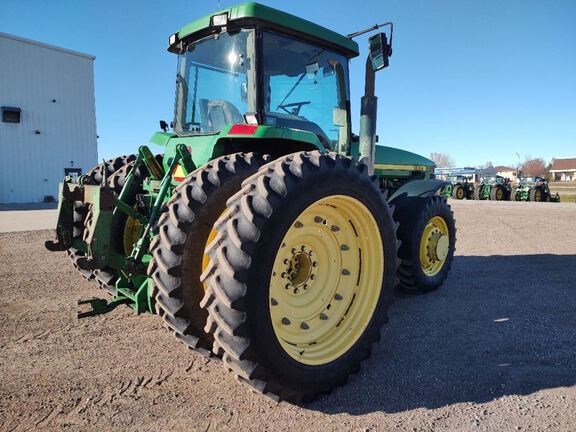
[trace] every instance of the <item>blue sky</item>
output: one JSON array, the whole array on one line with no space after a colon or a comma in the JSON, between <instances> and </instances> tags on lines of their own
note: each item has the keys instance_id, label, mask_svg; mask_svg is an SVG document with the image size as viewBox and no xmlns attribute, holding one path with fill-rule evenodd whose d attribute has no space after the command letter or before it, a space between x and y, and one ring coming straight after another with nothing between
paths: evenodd
<instances>
[{"instance_id":1,"label":"blue sky","mask_svg":"<svg viewBox=\"0 0 576 432\"><path fill-rule=\"evenodd\" d=\"M449 153L458 165L475 165L491 161L495 164L516 164L516 153L549 159L553 157L576 157L576 0L371 0L353 3L342 0L328 2L260 0L265 4L293 13L345 34L388 19L395 22L394 52L390 68L377 75L377 93L379 100L378 132L381 144L399 147L428 156L432 151ZM70 0L0 0L0 31L57 45L95 55L96 104L100 158L136 151L156 131L159 119L170 120L173 116L176 57L165 50L168 36L193 19L216 10L218 0L129 1L107 0L92 1ZM358 105L362 94L366 36L358 39L363 53L350 64L354 130L358 130ZM222 8L237 2L219 0Z\"/></svg>"}]
</instances>

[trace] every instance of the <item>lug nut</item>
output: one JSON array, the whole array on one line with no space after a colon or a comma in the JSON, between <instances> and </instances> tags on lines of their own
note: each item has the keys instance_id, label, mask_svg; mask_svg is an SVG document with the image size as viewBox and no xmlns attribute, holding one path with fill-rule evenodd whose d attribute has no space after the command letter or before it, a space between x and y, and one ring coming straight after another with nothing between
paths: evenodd
<instances>
[{"instance_id":1,"label":"lug nut","mask_svg":"<svg viewBox=\"0 0 576 432\"><path fill-rule=\"evenodd\" d=\"M343 298L340 294L336 293L334 297L335 299L335 300L339 301L343 299Z\"/></svg>"},{"instance_id":2,"label":"lug nut","mask_svg":"<svg viewBox=\"0 0 576 432\"><path fill-rule=\"evenodd\" d=\"M282 318L282 321L281 321L283 325L290 325L291 323L291 321L287 318L286 317Z\"/></svg>"},{"instance_id":3,"label":"lug nut","mask_svg":"<svg viewBox=\"0 0 576 432\"><path fill-rule=\"evenodd\" d=\"M349 248L346 244L342 244L340 248L342 251L346 251L350 249Z\"/></svg>"},{"instance_id":4,"label":"lug nut","mask_svg":"<svg viewBox=\"0 0 576 432\"><path fill-rule=\"evenodd\" d=\"M309 329L308 323L307 325L305 322L302 322L300 326L301 328L301 329L305 330Z\"/></svg>"},{"instance_id":5,"label":"lug nut","mask_svg":"<svg viewBox=\"0 0 576 432\"><path fill-rule=\"evenodd\" d=\"M332 224L331 229L333 232L337 232L341 229L338 226L334 225L333 226Z\"/></svg>"},{"instance_id":6,"label":"lug nut","mask_svg":"<svg viewBox=\"0 0 576 432\"><path fill-rule=\"evenodd\" d=\"M343 269L341 273L343 274L341 275L350 275L350 274L349 270L345 269Z\"/></svg>"},{"instance_id":7,"label":"lug nut","mask_svg":"<svg viewBox=\"0 0 576 432\"><path fill-rule=\"evenodd\" d=\"M320 313L319 318L322 320L328 320L328 316L326 314L322 313Z\"/></svg>"},{"instance_id":8,"label":"lug nut","mask_svg":"<svg viewBox=\"0 0 576 432\"><path fill-rule=\"evenodd\" d=\"M272 298L271 299L271 305L274 306L278 305L278 301L276 299Z\"/></svg>"},{"instance_id":9,"label":"lug nut","mask_svg":"<svg viewBox=\"0 0 576 432\"><path fill-rule=\"evenodd\" d=\"M296 221L294 225L296 229L297 228L302 228L303 226L303 225L300 221Z\"/></svg>"},{"instance_id":10,"label":"lug nut","mask_svg":"<svg viewBox=\"0 0 576 432\"><path fill-rule=\"evenodd\" d=\"M323 218L322 218L318 216L317 215L314 219L315 222L318 223L322 223L324 222Z\"/></svg>"}]
</instances>

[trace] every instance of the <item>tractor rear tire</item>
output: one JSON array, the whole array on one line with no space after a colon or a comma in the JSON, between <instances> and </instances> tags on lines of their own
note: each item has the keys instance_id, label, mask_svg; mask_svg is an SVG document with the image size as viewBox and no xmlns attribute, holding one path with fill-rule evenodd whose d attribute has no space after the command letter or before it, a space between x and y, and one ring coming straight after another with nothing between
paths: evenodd
<instances>
[{"instance_id":1,"label":"tractor rear tire","mask_svg":"<svg viewBox=\"0 0 576 432\"><path fill-rule=\"evenodd\" d=\"M465 192L462 186L460 185L454 185L453 187L452 194L452 198L455 199L460 200L464 199L465 195Z\"/></svg>"},{"instance_id":2,"label":"tractor rear tire","mask_svg":"<svg viewBox=\"0 0 576 432\"><path fill-rule=\"evenodd\" d=\"M529 191L529 200L535 202L541 202L543 201L543 197L544 195L540 188L534 188Z\"/></svg>"},{"instance_id":3,"label":"tractor rear tire","mask_svg":"<svg viewBox=\"0 0 576 432\"><path fill-rule=\"evenodd\" d=\"M490 200L501 201L503 201L507 199L507 192L502 186L498 185L492 187L490 193Z\"/></svg>"},{"instance_id":4,"label":"tractor rear tire","mask_svg":"<svg viewBox=\"0 0 576 432\"><path fill-rule=\"evenodd\" d=\"M209 287L201 305L209 311L208 329L215 337L214 350L222 355L224 366L255 391L275 399L292 402L309 401L345 383L349 375L358 371L361 362L370 355L372 346L379 338L393 295L395 282L397 243L392 213L385 196L367 173L366 167L332 153L324 154L315 151L294 153L270 163L244 182L242 190L228 201L228 211L216 222L217 238L206 248L211 262L202 277Z\"/></svg>"},{"instance_id":5,"label":"tractor rear tire","mask_svg":"<svg viewBox=\"0 0 576 432\"><path fill-rule=\"evenodd\" d=\"M151 243L151 253L153 257L149 267L149 274L154 280L153 295L156 301L156 311L163 319L166 327L173 332L176 338L192 349L209 356L214 340L213 335L204 331L208 312L198 306L205 293L200 277L209 259L204 255L205 245L214 238L213 224L226 209L226 201L240 189L243 181L258 171L261 166L267 163L267 156L250 153L237 153L218 158L191 173L175 190L167 205L167 212L162 215L158 224L158 232Z\"/></svg>"},{"instance_id":6,"label":"tractor rear tire","mask_svg":"<svg viewBox=\"0 0 576 432\"><path fill-rule=\"evenodd\" d=\"M96 166L88 171L87 175L90 179L90 183L94 185L101 185L104 173L108 177L128 163L136 159L136 155L124 155L109 160ZM89 215L89 204L81 202L76 202L74 206L73 223L74 221L73 236L74 239L84 239ZM77 263L78 259L84 257L84 253L72 247L67 252L75 268L88 280L96 282L93 271L81 269Z\"/></svg>"},{"instance_id":7,"label":"tractor rear tire","mask_svg":"<svg viewBox=\"0 0 576 432\"><path fill-rule=\"evenodd\" d=\"M394 218L399 223L398 237L401 242L399 251L400 265L398 269L398 289L408 294L424 294L439 288L447 277L451 267L455 250L456 236L455 221L450 207L442 197L435 196L426 198L413 197L394 202L395 207ZM439 243L443 236L442 244ZM431 250L435 245L435 249Z\"/></svg>"}]
</instances>

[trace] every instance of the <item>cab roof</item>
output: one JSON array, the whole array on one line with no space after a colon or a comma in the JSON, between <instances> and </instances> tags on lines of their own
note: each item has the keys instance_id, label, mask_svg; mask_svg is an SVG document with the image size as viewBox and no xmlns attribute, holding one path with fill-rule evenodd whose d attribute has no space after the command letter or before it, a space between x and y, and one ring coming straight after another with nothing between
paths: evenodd
<instances>
[{"instance_id":1,"label":"cab roof","mask_svg":"<svg viewBox=\"0 0 576 432\"><path fill-rule=\"evenodd\" d=\"M245 2L221 10L193 21L180 29L177 34L179 40L190 38L195 39L214 32L212 21L213 16L228 13L228 26L241 26L253 24L260 25L267 28L275 29L294 36L320 43L338 51L350 58L357 56L359 52L358 44L349 38L326 28L298 17L255 2Z\"/></svg>"}]
</instances>

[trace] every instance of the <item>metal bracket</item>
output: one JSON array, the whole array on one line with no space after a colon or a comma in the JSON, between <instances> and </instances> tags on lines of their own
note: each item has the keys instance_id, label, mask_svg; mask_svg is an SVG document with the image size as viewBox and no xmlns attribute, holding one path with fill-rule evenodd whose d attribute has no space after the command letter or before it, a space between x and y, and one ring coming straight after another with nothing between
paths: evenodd
<instances>
[{"instance_id":1,"label":"metal bracket","mask_svg":"<svg viewBox=\"0 0 576 432\"><path fill-rule=\"evenodd\" d=\"M58 217L56 231L56 240L50 240L45 242L45 247L51 251L64 251L72 247L73 235L74 202L83 200L82 188L79 185L72 183L69 179L59 184L59 190Z\"/></svg>"}]
</instances>

